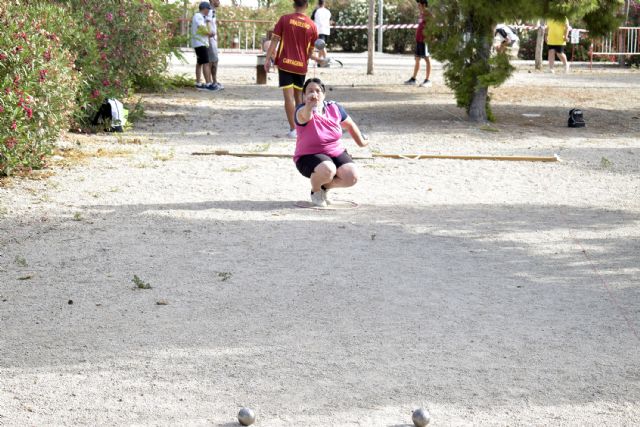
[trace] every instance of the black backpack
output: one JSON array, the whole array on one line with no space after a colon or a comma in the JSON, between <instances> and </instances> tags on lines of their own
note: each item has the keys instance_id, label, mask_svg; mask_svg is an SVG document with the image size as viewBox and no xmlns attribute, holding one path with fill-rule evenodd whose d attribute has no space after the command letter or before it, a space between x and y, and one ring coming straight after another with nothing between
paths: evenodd
<instances>
[{"instance_id":1,"label":"black backpack","mask_svg":"<svg viewBox=\"0 0 640 427\"><path fill-rule=\"evenodd\" d=\"M122 132L127 120L127 110L124 108L122 103L115 99L111 98L105 100L96 114L92 122L93 125L103 124L105 129L104 130L108 132Z\"/></svg>"},{"instance_id":2,"label":"black backpack","mask_svg":"<svg viewBox=\"0 0 640 427\"><path fill-rule=\"evenodd\" d=\"M586 127L586 124L584 119L582 110L580 109L575 108L571 110L570 110L569 114L568 123L568 127L575 128L579 128Z\"/></svg>"}]
</instances>

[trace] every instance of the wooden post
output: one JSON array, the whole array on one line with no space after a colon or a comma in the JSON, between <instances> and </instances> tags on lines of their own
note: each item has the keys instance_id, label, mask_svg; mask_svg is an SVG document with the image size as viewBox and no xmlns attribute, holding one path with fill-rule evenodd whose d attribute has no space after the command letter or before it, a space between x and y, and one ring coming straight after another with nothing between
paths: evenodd
<instances>
[{"instance_id":1,"label":"wooden post","mask_svg":"<svg viewBox=\"0 0 640 427\"><path fill-rule=\"evenodd\" d=\"M266 54L257 55L256 76L256 84L263 85L267 84L267 74L265 70L264 65L266 61Z\"/></svg>"},{"instance_id":2,"label":"wooden post","mask_svg":"<svg viewBox=\"0 0 640 427\"><path fill-rule=\"evenodd\" d=\"M374 25L375 25L374 19L375 15L375 0L369 0L368 27L367 31L368 35L368 50L367 73L368 75L372 75L374 73L373 64L373 55L375 39Z\"/></svg>"}]
</instances>

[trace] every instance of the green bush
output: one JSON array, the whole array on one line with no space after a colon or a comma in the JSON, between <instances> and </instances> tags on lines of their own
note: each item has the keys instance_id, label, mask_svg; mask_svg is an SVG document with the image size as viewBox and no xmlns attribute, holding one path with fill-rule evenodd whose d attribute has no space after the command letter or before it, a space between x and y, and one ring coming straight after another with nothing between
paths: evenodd
<instances>
[{"instance_id":1,"label":"green bush","mask_svg":"<svg viewBox=\"0 0 640 427\"><path fill-rule=\"evenodd\" d=\"M352 1L336 1L331 6L332 18L337 25L366 25L368 20L368 8L366 0L354 0ZM328 48L330 50L334 50L339 46L344 52L361 52L367 50L367 31L360 29L337 29L332 31Z\"/></svg>"},{"instance_id":2,"label":"green bush","mask_svg":"<svg viewBox=\"0 0 640 427\"><path fill-rule=\"evenodd\" d=\"M341 0L332 1L328 6L332 13L332 19L339 25L366 25L368 20L368 2L364 0L349 1ZM328 45L329 50L341 49L347 52L361 52L367 50L367 31L362 29L334 29ZM418 11L415 0L386 0L384 4L383 16L385 24L412 24L417 23ZM388 52L401 53L414 50L415 44L415 29L392 29L384 31L384 50ZM378 21L376 6L376 24Z\"/></svg>"},{"instance_id":3,"label":"green bush","mask_svg":"<svg viewBox=\"0 0 640 427\"><path fill-rule=\"evenodd\" d=\"M70 25L69 16L59 7L42 2L28 7L21 6L18 1L12 0L0 7L0 24L3 30L0 34L0 80L2 87L0 94L0 175L8 175L16 170L28 170L38 168L42 166L61 130L67 127L74 108L73 102L78 84L78 76L72 66L73 59L53 27L48 16L55 16L57 25Z\"/></svg>"}]
</instances>

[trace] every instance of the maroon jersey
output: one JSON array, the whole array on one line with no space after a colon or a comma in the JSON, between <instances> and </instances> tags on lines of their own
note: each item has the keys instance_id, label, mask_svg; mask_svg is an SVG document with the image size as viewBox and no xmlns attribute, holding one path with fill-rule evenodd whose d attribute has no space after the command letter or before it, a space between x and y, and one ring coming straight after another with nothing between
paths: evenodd
<instances>
[{"instance_id":1,"label":"maroon jersey","mask_svg":"<svg viewBox=\"0 0 640 427\"><path fill-rule=\"evenodd\" d=\"M274 28L274 33L280 37L280 42L276 56L275 65L280 69L292 73L305 75L307 71L307 65L311 48L318 38L317 28L315 24L310 18L303 14L299 13L293 13L281 17Z\"/></svg>"}]
</instances>

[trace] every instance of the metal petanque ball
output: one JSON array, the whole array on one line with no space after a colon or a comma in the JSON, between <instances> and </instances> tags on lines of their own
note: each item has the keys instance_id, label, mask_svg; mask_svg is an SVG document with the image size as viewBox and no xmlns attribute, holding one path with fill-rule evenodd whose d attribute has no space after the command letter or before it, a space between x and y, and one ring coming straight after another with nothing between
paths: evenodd
<instances>
[{"instance_id":1,"label":"metal petanque ball","mask_svg":"<svg viewBox=\"0 0 640 427\"><path fill-rule=\"evenodd\" d=\"M319 50L323 50L326 46L326 42L322 39L317 39L315 42L315 48Z\"/></svg>"},{"instance_id":2,"label":"metal petanque ball","mask_svg":"<svg viewBox=\"0 0 640 427\"><path fill-rule=\"evenodd\" d=\"M237 417L240 424L244 426L248 426L254 423L256 419L255 413L252 409L245 407L244 407L240 409L240 410Z\"/></svg>"},{"instance_id":3,"label":"metal petanque ball","mask_svg":"<svg viewBox=\"0 0 640 427\"><path fill-rule=\"evenodd\" d=\"M412 420L415 426L418 427L424 427L428 425L426 424L429 424L431 418L429 412L421 408L417 408L419 409L414 410L412 414Z\"/></svg>"}]
</instances>

